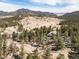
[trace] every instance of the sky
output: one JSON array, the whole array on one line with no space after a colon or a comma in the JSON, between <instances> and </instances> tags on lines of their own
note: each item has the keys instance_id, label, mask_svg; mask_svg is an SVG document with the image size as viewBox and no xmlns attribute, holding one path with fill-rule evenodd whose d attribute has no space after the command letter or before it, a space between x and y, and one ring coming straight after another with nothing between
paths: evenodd
<instances>
[{"instance_id":1,"label":"sky","mask_svg":"<svg viewBox=\"0 0 79 59\"><path fill-rule=\"evenodd\" d=\"M48 12L57 13L68 13L76 11L79 11L79 0L0 0L0 11L8 11L9 12L14 11L18 9L24 8L33 10L38 11Z\"/></svg>"}]
</instances>

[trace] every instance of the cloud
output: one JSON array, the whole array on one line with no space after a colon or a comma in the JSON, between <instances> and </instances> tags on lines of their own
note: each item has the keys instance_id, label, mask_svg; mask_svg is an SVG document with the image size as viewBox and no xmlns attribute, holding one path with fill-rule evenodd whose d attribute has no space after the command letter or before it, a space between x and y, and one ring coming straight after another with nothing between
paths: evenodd
<instances>
[{"instance_id":1,"label":"cloud","mask_svg":"<svg viewBox=\"0 0 79 59\"><path fill-rule=\"evenodd\" d=\"M51 5L62 4L66 4L64 3L69 4L78 4L79 2L79 0L31 0L31 2L41 3Z\"/></svg>"},{"instance_id":2,"label":"cloud","mask_svg":"<svg viewBox=\"0 0 79 59\"><path fill-rule=\"evenodd\" d=\"M78 4L79 2L79 0L67 0L67 3L76 4Z\"/></svg>"},{"instance_id":3,"label":"cloud","mask_svg":"<svg viewBox=\"0 0 79 59\"><path fill-rule=\"evenodd\" d=\"M74 11L78 11L79 10L79 6L78 8L79 5L72 5L66 7L60 8L56 8L46 7L48 8L40 7L36 7L34 6L30 8L27 9L29 9L37 11L49 12L56 13L69 13Z\"/></svg>"},{"instance_id":4,"label":"cloud","mask_svg":"<svg viewBox=\"0 0 79 59\"><path fill-rule=\"evenodd\" d=\"M38 11L45 11L43 12L47 11L46 12L59 13L68 13L66 12L70 13L68 12L78 11L79 9L79 0L29 0L30 2L35 3L35 5L31 4L21 5L12 4L8 3L0 2L0 10L5 11L15 11L16 10L24 7L25 8ZM39 6L37 5L38 3L47 4L48 6L42 5ZM61 5L64 7L61 7L58 5L56 4L59 4ZM66 6L63 6L63 5L65 4L69 4ZM52 5L50 6L48 5ZM25 2L24 1L24 3L25 3ZM55 6L56 5L58 6Z\"/></svg>"},{"instance_id":5,"label":"cloud","mask_svg":"<svg viewBox=\"0 0 79 59\"><path fill-rule=\"evenodd\" d=\"M62 0L30 0L33 2L46 4L51 5L56 5L57 3L61 4L62 2Z\"/></svg>"},{"instance_id":6,"label":"cloud","mask_svg":"<svg viewBox=\"0 0 79 59\"><path fill-rule=\"evenodd\" d=\"M22 7L17 5L7 3L1 2L0 3L0 10L3 11L8 11L8 12L17 10L18 9Z\"/></svg>"},{"instance_id":7,"label":"cloud","mask_svg":"<svg viewBox=\"0 0 79 59\"><path fill-rule=\"evenodd\" d=\"M40 8L36 8L35 10L47 11L51 12L60 13L68 13L66 12L70 13L68 12L78 11L79 9L79 0L31 0L31 2L43 4L51 5L52 7L44 8L44 6L42 9L42 5ZM64 4L67 4L67 6L64 6ZM58 6L61 5L63 7ZM52 6L57 6L55 7ZM60 5L57 5L58 4Z\"/></svg>"}]
</instances>

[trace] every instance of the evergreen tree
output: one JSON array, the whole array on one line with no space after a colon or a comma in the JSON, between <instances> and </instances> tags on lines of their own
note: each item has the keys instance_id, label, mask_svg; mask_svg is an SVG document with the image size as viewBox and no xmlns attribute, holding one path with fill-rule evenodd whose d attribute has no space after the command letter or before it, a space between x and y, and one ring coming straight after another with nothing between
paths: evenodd
<instances>
[{"instance_id":1,"label":"evergreen tree","mask_svg":"<svg viewBox=\"0 0 79 59\"><path fill-rule=\"evenodd\" d=\"M50 50L51 49L47 48L44 53L43 58L46 59L51 59L50 56Z\"/></svg>"},{"instance_id":2,"label":"evergreen tree","mask_svg":"<svg viewBox=\"0 0 79 59\"><path fill-rule=\"evenodd\" d=\"M2 54L3 48L2 50L3 41L1 37L1 34L0 36L0 59L1 59L2 55Z\"/></svg>"},{"instance_id":3,"label":"evergreen tree","mask_svg":"<svg viewBox=\"0 0 79 59\"><path fill-rule=\"evenodd\" d=\"M3 40L3 49L2 47L3 51L3 56L6 57L7 53L7 51L6 40Z\"/></svg>"},{"instance_id":4,"label":"evergreen tree","mask_svg":"<svg viewBox=\"0 0 79 59\"><path fill-rule=\"evenodd\" d=\"M32 54L28 54L27 58L25 59L33 59L33 58Z\"/></svg>"},{"instance_id":5,"label":"evergreen tree","mask_svg":"<svg viewBox=\"0 0 79 59\"><path fill-rule=\"evenodd\" d=\"M33 59L40 59L38 55L39 55L38 50L37 49L33 51Z\"/></svg>"},{"instance_id":6,"label":"evergreen tree","mask_svg":"<svg viewBox=\"0 0 79 59\"><path fill-rule=\"evenodd\" d=\"M12 38L14 41L18 41L17 40L18 33L13 32L12 34Z\"/></svg>"},{"instance_id":7,"label":"evergreen tree","mask_svg":"<svg viewBox=\"0 0 79 59\"><path fill-rule=\"evenodd\" d=\"M58 54L60 55L56 58L59 59L65 59L63 54Z\"/></svg>"},{"instance_id":8,"label":"evergreen tree","mask_svg":"<svg viewBox=\"0 0 79 59\"><path fill-rule=\"evenodd\" d=\"M20 58L23 59L24 57L24 46L22 45L21 47Z\"/></svg>"}]
</instances>

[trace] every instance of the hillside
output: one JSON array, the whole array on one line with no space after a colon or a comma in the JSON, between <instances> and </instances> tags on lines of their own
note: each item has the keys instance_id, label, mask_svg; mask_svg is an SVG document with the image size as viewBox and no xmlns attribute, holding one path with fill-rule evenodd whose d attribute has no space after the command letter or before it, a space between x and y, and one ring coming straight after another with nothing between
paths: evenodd
<instances>
[{"instance_id":1,"label":"hillside","mask_svg":"<svg viewBox=\"0 0 79 59\"><path fill-rule=\"evenodd\" d=\"M0 53L0 58L8 59L12 59L12 58L16 59L17 57L22 59L21 55L22 55L26 56L22 58L26 59L26 57L35 51L36 51L37 48L39 53L40 53L39 56L42 57L41 55L43 55L42 52L43 54L46 49L44 50L43 46L44 47L43 43L44 44L46 45L47 48L47 45L46 44L47 44L50 42L47 40L52 38L48 37L49 32L51 35L51 33L56 34L56 29L59 28L60 28L59 22L60 24L60 19L55 18L50 16L45 16L29 15L25 13L25 10L23 14L23 15L21 14L14 16L2 16L0 19L0 40L1 38L0 43L1 43L0 46L0 51L1 55ZM57 55L61 54L59 53L61 52L56 52ZM44 43L45 40L47 42L45 43ZM48 13L49 14L44 14L46 15L50 14ZM51 55L53 53L52 51ZM50 56L53 58L54 58L54 57ZM57 57L57 56L55 57L56 59ZM25 16L24 13L26 14ZM38 14L37 12L36 14ZM40 14L42 14L41 12ZM3 43L3 47L2 45Z\"/></svg>"},{"instance_id":2,"label":"hillside","mask_svg":"<svg viewBox=\"0 0 79 59\"><path fill-rule=\"evenodd\" d=\"M63 19L62 20L55 17L47 16L44 15L48 15L48 14L37 16L40 13L36 13L37 15L34 14L32 15L25 13L26 12L25 9L22 11L22 14L20 10L18 13L14 13L19 15L11 16L9 17L5 16L1 18L0 19L0 40L1 38L0 43L1 43L0 46L0 58L7 59L31 59L29 58L34 59L47 59L45 58L50 59L71 59L73 55L73 57L74 59L79 58L76 56L79 56L78 54L78 49L76 48L79 48L79 39L78 35L79 33L77 28L79 27L77 27L78 21L74 22L70 20L66 20L62 21ZM41 14L43 14L42 12ZM76 51L77 53L75 53Z\"/></svg>"},{"instance_id":3,"label":"hillside","mask_svg":"<svg viewBox=\"0 0 79 59\"><path fill-rule=\"evenodd\" d=\"M67 13L62 16L59 16L59 18L67 19L72 20L78 20L79 18L79 11L75 11L77 12Z\"/></svg>"}]
</instances>

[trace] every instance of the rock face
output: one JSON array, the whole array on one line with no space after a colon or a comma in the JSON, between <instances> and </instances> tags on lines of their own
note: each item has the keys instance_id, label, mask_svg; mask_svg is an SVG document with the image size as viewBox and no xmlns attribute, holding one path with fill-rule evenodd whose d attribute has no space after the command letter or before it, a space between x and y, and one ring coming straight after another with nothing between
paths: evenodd
<instances>
[{"instance_id":1,"label":"rock face","mask_svg":"<svg viewBox=\"0 0 79 59\"><path fill-rule=\"evenodd\" d=\"M40 28L42 26L43 26L50 27L48 26L55 27L60 27L60 25L58 25L60 22L60 20L56 18L48 17L41 17L43 18L37 17L33 17L29 16L31 17L26 17L19 22L23 25L23 28L27 29Z\"/></svg>"},{"instance_id":2,"label":"rock face","mask_svg":"<svg viewBox=\"0 0 79 59\"><path fill-rule=\"evenodd\" d=\"M68 53L72 50L68 48L66 48L58 51L55 51L51 52L51 55L52 59L57 59L57 58L59 54L63 54L64 55L64 59L70 59L68 57Z\"/></svg>"},{"instance_id":3,"label":"rock face","mask_svg":"<svg viewBox=\"0 0 79 59\"><path fill-rule=\"evenodd\" d=\"M29 44L26 44L22 43L24 44L17 42L16 42L10 39L7 39L6 42L7 47L10 47L12 43L12 47L15 49L16 53L12 54L14 53L7 54L9 55L4 59L10 59L19 58L19 54L20 54L22 46L23 48L23 52L25 55L26 57L27 55L27 54L31 53L37 48L35 47L34 47ZM18 57L16 57L17 55Z\"/></svg>"}]
</instances>

